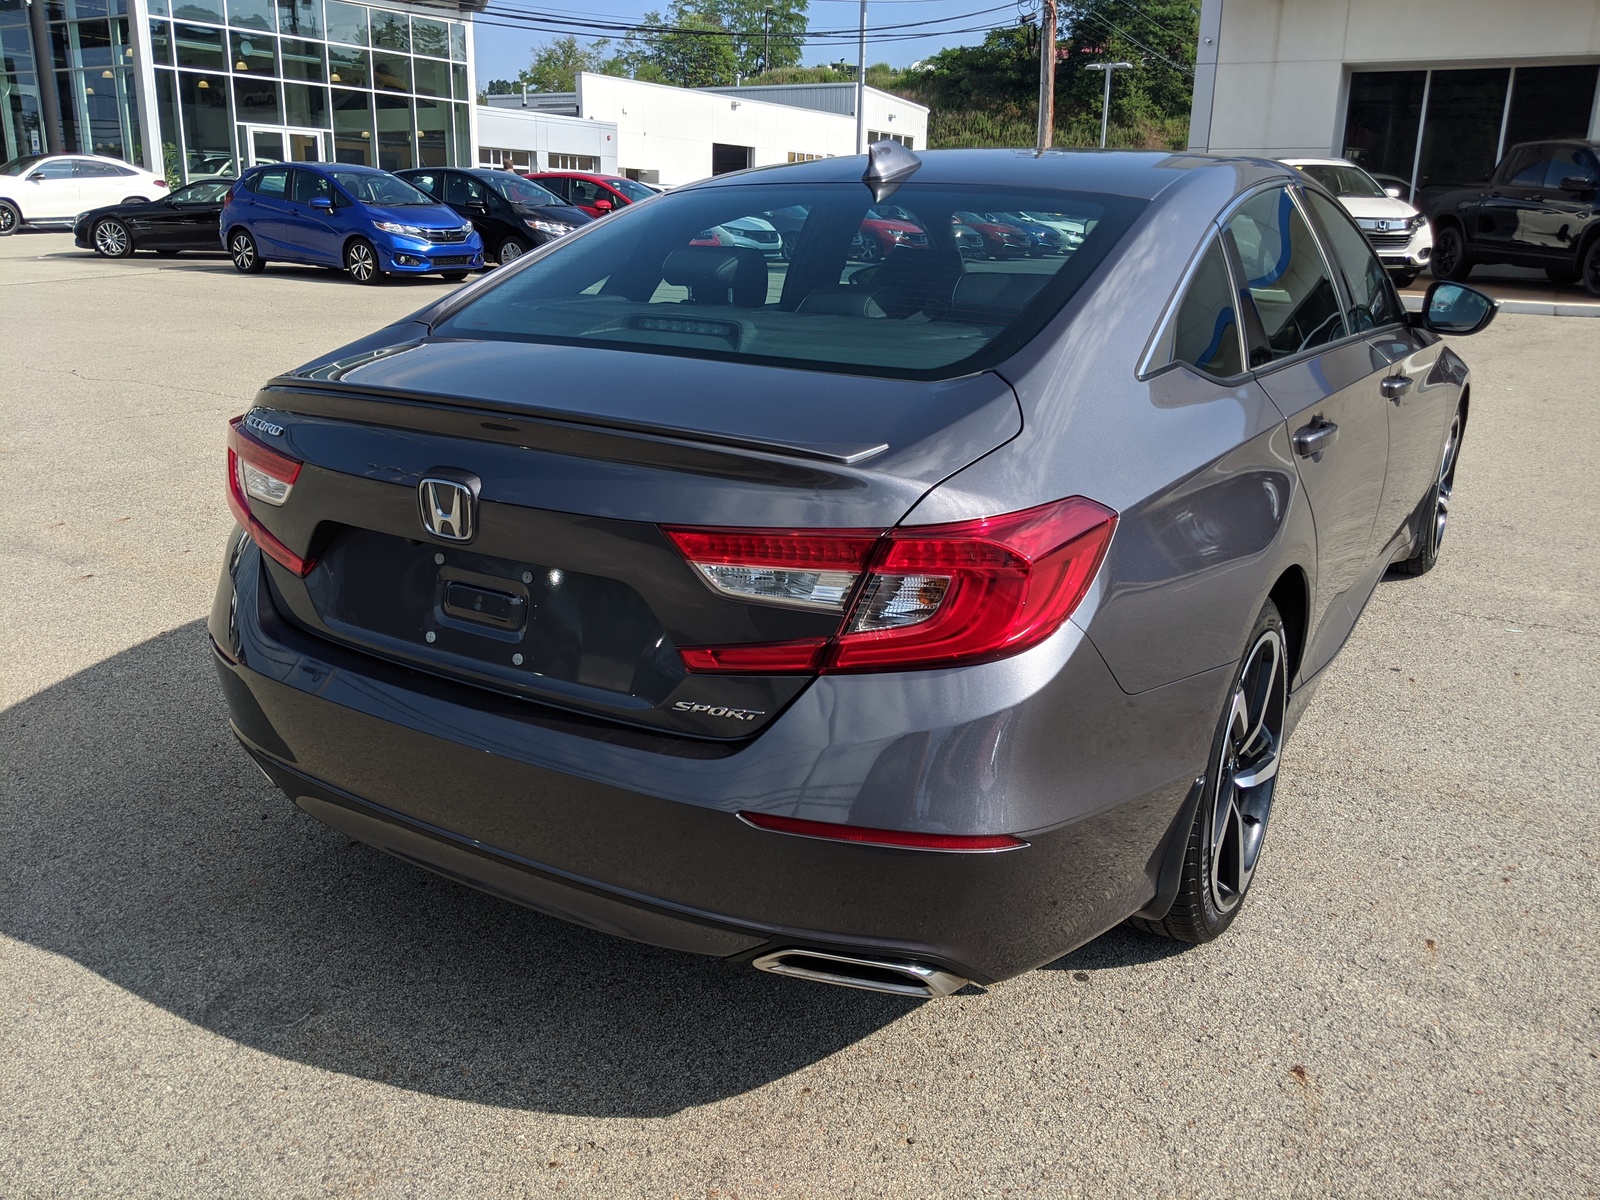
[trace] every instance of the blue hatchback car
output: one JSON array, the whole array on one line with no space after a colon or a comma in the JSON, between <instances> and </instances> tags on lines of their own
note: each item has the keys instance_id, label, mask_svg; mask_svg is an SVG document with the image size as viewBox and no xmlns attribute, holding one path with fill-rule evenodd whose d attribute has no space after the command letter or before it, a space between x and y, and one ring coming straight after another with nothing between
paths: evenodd
<instances>
[{"instance_id":1,"label":"blue hatchback car","mask_svg":"<svg viewBox=\"0 0 1600 1200\"><path fill-rule=\"evenodd\" d=\"M231 188L220 217L222 242L240 273L259 273L270 260L342 268L358 283L373 284L385 275L440 274L457 279L484 265L482 241L472 224L406 181L384 171L357 165L308 163L281 163L249 168Z\"/></svg>"}]
</instances>

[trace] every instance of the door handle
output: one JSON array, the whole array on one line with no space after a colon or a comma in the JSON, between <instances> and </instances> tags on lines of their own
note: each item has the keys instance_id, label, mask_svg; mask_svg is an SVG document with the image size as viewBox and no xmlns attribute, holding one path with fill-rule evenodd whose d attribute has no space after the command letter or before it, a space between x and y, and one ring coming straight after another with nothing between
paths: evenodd
<instances>
[{"instance_id":1,"label":"door handle","mask_svg":"<svg viewBox=\"0 0 1600 1200\"><path fill-rule=\"evenodd\" d=\"M1387 399L1398 405L1402 397L1409 393L1413 386L1413 380L1409 377L1398 375L1386 377L1380 382L1380 389L1383 396Z\"/></svg>"},{"instance_id":2,"label":"door handle","mask_svg":"<svg viewBox=\"0 0 1600 1200\"><path fill-rule=\"evenodd\" d=\"M1309 424L1296 431L1292 440L1295 453L1300 456L1310 458L1314 461L1320 461L1321 454L1337 440L1338 426L1319 417Z\"/></svg>"}]
</instances>

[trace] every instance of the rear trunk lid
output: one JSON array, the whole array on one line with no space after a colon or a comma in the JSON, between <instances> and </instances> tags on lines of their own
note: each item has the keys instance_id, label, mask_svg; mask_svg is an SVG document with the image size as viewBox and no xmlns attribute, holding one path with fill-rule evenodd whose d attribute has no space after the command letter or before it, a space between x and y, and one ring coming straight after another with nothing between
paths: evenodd
<instances>
[{"instance_id":1,"label":"rear trunk lid","mask_svg":"<svg viewBox=\"0 0 1600 1200\"><path fill-rule=\"evenodd\" d=\"M528 699L656 730L727 740L754 735L805 688L809 675L698 675L686 671L678 647L826 638L838 630L839 614L739 599L713 590L669 540L662 526L882 530L893 527L930 487L1016 435L1022 420L1011 388L991 373L936 383L870 378L583 347L426 339L364 348L278 378L262 391L246 422L249 434L304 466L283 506L252 502L251 513L271 535L314 564L304 578L269 560L273 597L284 616L307 631L392 661ZM467 488L476 501L469 540L457 541L425 529L421 484L428 478Z\"/></svg>"}]
</instances>

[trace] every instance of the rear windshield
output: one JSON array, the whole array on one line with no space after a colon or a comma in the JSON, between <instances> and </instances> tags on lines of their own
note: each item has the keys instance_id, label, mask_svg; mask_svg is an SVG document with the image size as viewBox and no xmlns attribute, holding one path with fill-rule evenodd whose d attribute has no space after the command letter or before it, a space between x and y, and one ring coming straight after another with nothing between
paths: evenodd
<instances>
[{"instance_id":1,"label":"rear windshield","mask_svg":"<svg viewBox=\"0 0 1600 1200\"><path fill-rule=\"evenodd\" d=\"M1145 201L1110 195L907 184L876 208L865 185L753 183L673 192L642 208L619 212L477 295L434 328L438 336L567 343L911 378L940 378L984 368L1028 341L1076 293L1145 207ZM998 215L1023 212L1083 236L1038 238ZM979 234L964 224L976 211L994 214Z\"/></svg>"}]
</instances>

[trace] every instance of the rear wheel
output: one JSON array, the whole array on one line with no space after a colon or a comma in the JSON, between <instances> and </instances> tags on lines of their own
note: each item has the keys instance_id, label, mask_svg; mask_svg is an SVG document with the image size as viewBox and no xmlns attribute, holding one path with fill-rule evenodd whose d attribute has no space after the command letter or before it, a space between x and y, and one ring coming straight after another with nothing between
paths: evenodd
<instances>
[{"instance_id":1,"label":"rear wheel","mask_svg":"<svg viewBox=\"0 0 1600 1200\"><path fill-rule=\"evenodd\" d=\"M1469 258L1463 233L1458 226L1450 225L1440 229L1437 234L1430 264L1431 274L1438 280L1458 281L1466 279L1471 272L1473 264Z\"/></svg>"},{"instance_id":2,"label":"rear wheel","mask_svg":"<svg viewBox=\"0 0 1600 1200\"><path fill-rule=\"evenodd\" d=\"M498 263L503 266L515 261L528 251L530 247L525 241L517 237L509 237L500 244L496 256Z\"/></svg>"},{"instance_id":3,"label":"rear wheel","mask_svg":"<svg viewBox=\"0 0 1600 1200\"><path fill-rule=\"evenodd\" d=\"M1583 286L1590 295L1600 297L1600 238L1593 238L1584 256L1581 273Z\"/></svg>"},{"instance_id":4,"label":"rear wheel","mask_svg":"<svg viewBox=\"0 0 1600 1200\"><path fill-rule=\"evenodd\" d=\"M0 236L8 236L14 233L21 224L20 212L12 205L0 200Z\"/></svg>"},{"instance_id":5,"label":"rear wheel","mask_svg":"<svg viewBox=\"0 0 1600 1200\"><path fill-rule=\"evenodd\" d=\"M1395 565L1396 571L1413 576L1424 574L1436 565L1446 529L1453 490L1454 476L1464 429L1463 415L1458 407L1448 431L1436 480L1424 500L1418 528L1416 545L1411 556Z\"/></svg>"},{"instance_id":6,"label":"rear wheel","mask_svg":"<svg viewBox=\"0 0 1600 1200\"><path fill-rule=\"evenodd\" d=\"M229 235L228 246L229 254L237 270L243 273L259 273L264 270L266 263L261 257L252 235L244 229L236 229Z\"/></svg>"},{"instance_id":7,"label":"rear wheel","mask_svg":"<svg viewBox=\"0 0 1600 1200\"><path fill-rule=\"evenodd\" d=\"M376 251L372 244L364 239L358 238L352 240L346 247L344 257L346 271L355 282L365 285L372 284L380 281L382 276Z\"/></svg>"},{"instance_id":8,"label":"rear wheel","mask_svg":"<svg viewBox=\"0 0 1600 1200\"><path fill-rule=\"evenodd\" d=\"M127 204L148 203L147 198L142 196L130 196L124 198L121 203Z\"/></svg>"},{"instance_id":9,"label":"rear wheel","mask_svg":"<svg viewBox=\"0 0 1600 1200\"><path fill-rule=\"evenodd\" d=\"M1243 904L1259 863L1285 737L1288 663L1283 623L1276 606L1269 600L1254 623L1215 737L1200 803L1188 839L1178 893L1168 914L1161 920L1134 919L1131 924L1150 933L1196 944L1213 940L1229 927Z\"/></svg>"},{"instance_id":10,"label":"rear wheel","mask_svg":"<svg viewBox=\"0 0 1600 1200\"><path fill-rule=\"evenodd\" d=\"M132 254L134 248L130 233L122 222L113 218L108 218L100 221L94 226L93 237L96 252L107 257L126 257Z\"/></svg>"}]
</instances>

